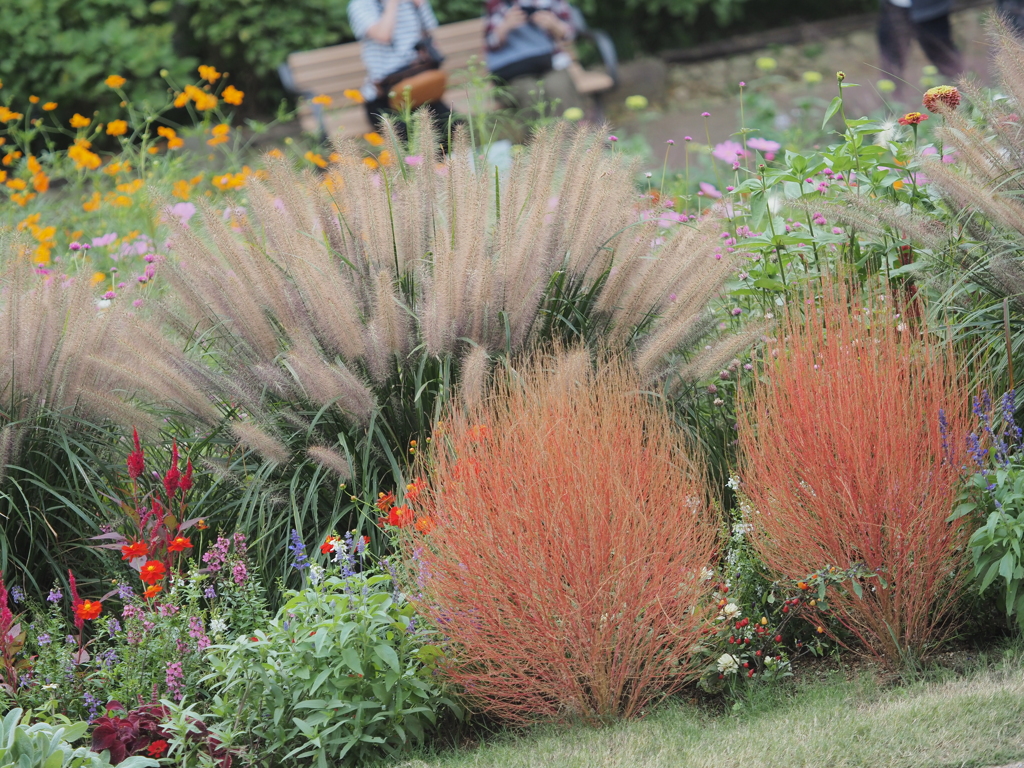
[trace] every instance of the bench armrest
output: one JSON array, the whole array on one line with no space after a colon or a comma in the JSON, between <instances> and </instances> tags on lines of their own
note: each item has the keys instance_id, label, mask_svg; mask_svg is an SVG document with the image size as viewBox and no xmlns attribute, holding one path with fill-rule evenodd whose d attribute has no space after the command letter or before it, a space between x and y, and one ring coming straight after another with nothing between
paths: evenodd
<instances>
[{"instance_id":1,"label":"bench armrest","mask_svg":"<svg viewBox=\"0 0 1024 768\"><path fill-rule=\"evenodd\" d=\"M318 127L321 141L326 141L328 134L324 117L324 110L323 106L312 101L315 95L311 92L306 92L299 90L295 83L291 70L287 63L283 63L278 66L278 74L283 86L287 92L297 97L302 97L306 99L310 106Z\"/></svg>"},{"instance_id":2,"label":"bench armrest","mask_svg":"<svg viewBox=\"0 0 1024 768\"><path fill-rule=\"evenodd\" d=\"M582 13L574 6L570 6L573 22L579 37L590 40L597 48L607 73L612 79L613 83L617 86L619 81L618 62L617 50L611 37L604 30L592 29L588 26Z\"/></svg>"}]
</instances>

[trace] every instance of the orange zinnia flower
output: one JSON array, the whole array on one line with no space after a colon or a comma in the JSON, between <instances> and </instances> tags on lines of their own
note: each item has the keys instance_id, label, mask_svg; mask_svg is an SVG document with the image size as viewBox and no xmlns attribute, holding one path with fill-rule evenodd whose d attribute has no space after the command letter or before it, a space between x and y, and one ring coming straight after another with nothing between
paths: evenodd
<instances>
[{"instance_id":1,"label":"orange zinnia flower","mask_svg":"<svg viewBox=\"0 0 1024 768\"><path fill-rule=\"evenodd\" d=\"M100 614L102 609L102 605L101 601L93 601L85 600L77 605L74 609L75 616L79 619L84 620L95 620Z\"/></svg>"},{"instance_id":2,"label":"orange zinnia flower","mask_svg":"<svg viewBox=\"0 0 1024 768\"><path fill-rule=\"evenodd\" d=\"M147 556L149 552L147 544L143 542L135 542L121 547L123 561Z\"/></svg>"},{"instance_id":3,"label":"orange zinnia flower","mask_svg":"<svg viewBox=\"0 0 1024 768\"><path fill-rule=\"evenodd\" d=\"M140 571L140 577L143 582L147 584L154 584L162 580L166 573L166 568L164 564L155 560L150 560L143 565Z\"/></svg>"},{"instance_id":4,"label":"orange zinnia flower","mask_svg":"<svg viewBox=\"0 0 1024 768\"><path fill-rule=\"evenodd\" d=\"M162 586L154 584L154 585L148 587L144 592L144 598L150 599L156 596L162 590Z\"/></svg>"},{"instance_id":5,"label":"orange zinnia flower","mask_svg":"<svg viewBox=\"0 0 1024 768\"><path fill-rule=\"evenodd\" d=\"M181 552L187 549L191 549L193 546L189 538L180 536L179 536L172 540L168 547L168 552Z\"/></svg>"}]
</instances>

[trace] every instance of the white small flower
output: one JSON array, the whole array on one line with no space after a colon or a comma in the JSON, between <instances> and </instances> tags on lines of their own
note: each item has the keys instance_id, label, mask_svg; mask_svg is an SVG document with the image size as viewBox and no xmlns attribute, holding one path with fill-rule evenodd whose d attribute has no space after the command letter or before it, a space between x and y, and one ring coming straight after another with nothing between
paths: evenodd
<instances>
[{"instance_id":1,"label":"white small flower","mask_svg":"<svg viewBox=\"0 0 1024 768\"><path fill-rule=\"evenodd\" d=\"M713 571L704 566L701 571L700 576L703 581L710 581L714 575Z\"/></svg>"},{"instance_id":2,"label":"white small flower","mask_svg":"<svg viewBox=\"0 0 1024 768\"><path fill-rule=\"evenodd\" d=\"M726 484L729 488L735 491L739 490L740 485L740 481L738 477L732 474Z\"/></svg>"},{"instance_id":3,"label":"white small flower","mask_svg":"<svg viewBox=\"0 0 1024 768\"><path fill-rule=\"evenodd\" d=\"M737 659L730 654L726 653L721 656L717 661L717 666L721 674L735 674L739 668L739 663Z\"/></svg>"},{"instance_id":4,"label":"white small flower","mask_svg":"<svg viewBox=\"0 0 1024 768\"><path fill-rule=\"evenodd\" d=\"M228 627L227 622L221 619L214 619L210 621L209 630L212 635L221 635L226 634Z\"/></svg>"},{"instance_id":5,"label":"white small flower","mask_svg":"<svg viewBox=\"0 0 1024 768\"><path fill-rule=\"evenodd\" d=\"M111 300L107 299L101 299L96 302L96 307L99 309L105 309L111 307Z\"/></svg>"},{"instance_id":6,"label":"white small flower","mask_svg":"<svg viewBox=\"0 0 1024 768\"><path fill-rule=\"evenodd\" d=\"M741 609L734 603L729 602L723 609L723 613L726 619L733 620L739 618L741 615Z\"/></svg>"},{"instance_id":7,"label":"white small flower","mask_svg":"<svg viewBox=\"0 0 1024 768\"><path fill-rule=\"evenodd\" d=\"M325 568L315 563L310 565L310 580L315 585L319 584L325 573Z\"/></svg>"},{"instance_id":8,"label":"white small flower","mask_svg":"<svg viewBox=\"0 0 1024 768\"><path fill-rule=\"evenodd\" d=\"M59 686L55 683L51 683L53 684L47 684L41 687L45 690L56 690Z\"/></svg>"}]
</instances>

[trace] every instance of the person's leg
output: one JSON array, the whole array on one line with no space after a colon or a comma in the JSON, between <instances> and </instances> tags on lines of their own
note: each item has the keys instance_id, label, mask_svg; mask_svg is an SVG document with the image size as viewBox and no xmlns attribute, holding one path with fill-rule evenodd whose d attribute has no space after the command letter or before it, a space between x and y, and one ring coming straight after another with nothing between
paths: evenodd
<instances>
[{"instance_id":1,"label":"person's leg","mask_svg":"<svg viewBox=\"0 0 1024 768\"><path fill-rule=\"evenodd\" d=\"M909 9L897 7L887 0L879 0L879 13L877 35L883 77L891 78L897 85L897 89L902 90L903 85L902 81L905 64L913 32L909 16Z\"/></svg>"},{"instance_id":2,"label":"person's leg","mask_svg":"<svg viewBox=\"0 0 1024 768\"><path fill-rule=\"evenodd\" d=\"M915 24L915 30L918 41L928 58L939 70L944 75L951 78L960 75L964 69L962 55L953 42L949 16L946 14L930 20Z\"/></svg>"}]
</instances>

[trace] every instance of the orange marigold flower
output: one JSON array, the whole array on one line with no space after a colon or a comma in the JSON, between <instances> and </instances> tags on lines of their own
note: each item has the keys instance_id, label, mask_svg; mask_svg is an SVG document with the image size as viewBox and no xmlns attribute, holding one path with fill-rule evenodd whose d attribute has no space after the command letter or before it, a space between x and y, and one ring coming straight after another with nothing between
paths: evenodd
<instances>
[{"instance_id":1,"label":"orange marigold flower","mask_svg":"<svg viewBox=\"0 0 1024 768\"><path fill-rule=\"evenodd\" d=\"M429 516L423 516L416 521L414 526L417 531L423 534L428 534L436 527L433 519Z\"/></svg>"},{"instance_id":2,"label":"orange marigold flower","mask_svg":"<svg viewBox=\"0 0 1024 768\"><path fill-rule=\"evenodd\" d=\"M30 173L38 173L42 171L42 168L35 156L30 155L27 159L27 167Z\"/></svg>"},{"instance_id":3,"label":"orange marigold flower","mask_svg":"<svg viewBox=\"0 0 1024 768\"><path fill-rule=\"evenodd\" d=\"M321 168L325 168L328 163L322 156L311 151L307 151L304 156L305 159Z\"/></svg>"},{"instance_id":4,"label":"orange marigold flower","mask_svg":"<svg viewBox=\"0 0 1024 768\"><path fill-rule=\"evenodd\" d=\"M163 589L161 585L155 584L150 586L144 591L143 595L146 599L150 599L156 596Z\"/></svg>"},{"instance_id":5,"label":"orange marigold flower","mask_svg":"<svg viewBox=\"0 0 1024 768\"><path fill-rule=\"evenodd\" d=\"M229 85L222 91L221 96L226 103L237 106L242 104L244 92L236 88L232 85Z\"/></svg>"},{"instance_id":6,"label":"orange marigold flower","mask_svg":"<svg viewBox=\"0 0 1024 768\"><path fill-rule=\"evenodd\" d=\"M200 65L198 68L198 72L201 78L206 80L211 83L215 82L222 76L213 66L205 65Z\"/></svg>"},{"instance_id":7,"label":"orange marigold flower","mask_svg":"<svg viewBox=\"0 0 1024 768\"><path fill-rule=\"evenodd\" d=\"M333 535L327 537L324 543L320 546L320 550L322 554L328 554L334 551L334 545L339 539L338 537Z\"/></svg>"},{"instance_id":8,"label":"orange marigold flower","mask_svg":"<svg viewBox=\"0 0 1024 768\"><path fill-rule=\"evenodd\" d=\"M126 134L128 131L128 125L127 121L118 119L119 120L113 120L108 123L106 130L106 134L112 136L120 136Z\"/></svg>"},{"instance_id":9,"label":"orange marigold flower","mask_svg":"<svg viewBox=\"0 0 1024 768\"><path fill-rule=\"evenodd\" d=\"M25 180L18 178L12 178L6 182L6 186L11 189L17 190L19 191L27 189L27 183Z\"/></svg>"},{"instance_id":10,"label":"orange marigold flower","mask_svg":"<svg viewBox=\"0 0 1024 768\"><path fill-rule=\"evenodd\" d=\"M213 135L217 136L221 136L226 135L230 132L231 128L230 124L225 123L221 123L213 127L211 131Z\"/></svg>"},{"instance_id":11,"label":"orange marigold flower","mask_svg":"<svg viewBox=\"0 0 1024 768\"><path fill-rule=\"evenodd\" d=\"M168 140L167 145L168 150L174 150L179 149L184 146L184 140L179 137L175 137Z\"/></svg>"},{"instance_id":12,"label":"orange marigold flower","mask_svg":"<svg viewBox=\"0 0 1024 768\"><path fill-rule=\"evenodd\" d=\"M30 95L29 98L29 102L33 104L35 104L39 103L40 99L39 97L34 95Z\"/></svg>"},{"instance_id":13,"label":"orange marigold flower","mask_svg":"<svg viewBox=\"0 0 1024 768\"><path fill-rule=\"evenodd\" d=\"M126 82L125 78L119 75L114 74L107 77L104 82L108 87L113 88L119 88L123 86Z\"/></svg>"},{"instance_id":14,"label":"orange marigold flower","mask_svg":"<svg viewBox=\"0 0 1024 768\"><path fill-rule=\"evenodd\" d=\"M383 137L379 133L375 132L371 132L369 133L363 134L363 139L367 141L370 145L375 146L381 146L385 143Z\"/></svg>"},{"instance_id":15,"label":"orange marigold flower","mask_svg":"<svg viewBox=\"0 0 1024 768\"><path fill-rule=\"evenodd\" d=\"M168 547L168 552L183 552L184 550L193 548L193 545L188 537L178 536L172 540Z\"/></svg>"},{"instance_id":16,"label":"orange marigold flower","mask_svg":"<svg viewBox=\"0 0 1024 768\"><path fill-rule=\"evenodd\" d=\"M58 106L57 102L47 102L42 105L42 109L45 111L51 111L55 110Z\"/></svg>"},{"instance_id":17,"label":"orange marigold flower","mask_svg":"<svg viewBox=\"0 0 1024 768\"><path fill-rule=\"evenodd\" d=\"M954 110L958 107L961 97L957 88L953 86L944 85L932 88L925 92L923 99L923 105L927 108L929 112L936 113L946 108Z\"/></svg>"},{"instance_id":18,"label":"orange marigold flower","mask_svg":"<svg viewBox=\"0 0 1024 768\"><path fill-rule=\"evenodd\" d=\"M363 158L363 163L371 169L375 169L379 167L378 162L374 158L370 157L365 157L367 158Z\"/></svg>"},{"instance_id":19,"label":"orange marigold flower","mask_svg":"<svg viewBox=\"0 0 1024 768\"><path fill-rule=\"evenodd\" d=\"M95 620L100 614L102 609L102 605L101 601L94 601L86 600L79 603L74 609L74 613L77 618L83 620Z\"/></svg>"},{"instance_id":20,"label":"orange marigold flower","mask_svg":"<svg viewBox=\"0 0 1024 768\"><path fill-rule=\"evenodd\" d=\"M169 139L173 139L177 136L175 129L165 126L157 126L157 134L162 137Z\"/></svg>"},{"instance_id":21,"label":"orange marigold flower","mask_svg":"<svg viewBox=\"0 0 1024 768\"><path fill-rule=\"evenodd\" d=\"M311 101L314 104L320 105L326 107L331 105L333 101L332 97L325 94L321 94L312 98Z\"/></svg>"},{"instance_id":22,"label":"orange marigold flower","mask_svg":"<svg viewBox=\"0 0 1024 768\"><path fill-rule=\"evenodd\" d=\"M19 119L24 116L22 113L15 112L11 110L6 106L0 105L0 122L8 122Z\"/></svg>"},{"instance_id":23,"label":"orange marigold flower","mask_svg":"<svg viewBox=\"0 0 1024 768\"><path fill-rule=\"evenodd\" d=\"M140 571L140 577L143 582L147 584L154 584L162 580L166 574L166 566L161 562L154 560L150 560L143 565Z\"/></svg>"},{"instance_id":24,"label":"orange marigold flower","mask_svg":"<svg viewBox=\"0 0 1024 768\"><path fill-rule=\"evenodd\" d=\"M101 202L101 197L99 192L93 192L92 196L82 204L83 210L87 212L95 212L100 208Z\"/></svg>"},{"instance_id":25,"label":"orange marigold flower","mask_svg":"<svg viewBox=\"0 0 1024 768\"><path fill-rule=\"evenodd\" d=\"M130 544L122 546L122 560L130 560L141 557L146 557L149 553L148 545L144 542L134 542Z\"/></svg>"},{"instance_id":26,"label":"orange marigold flower","mask_svg":"<svg viewBox=\"0 0 1024 768\"><path fill-rule=\"evenodd\" d=\"M918 125L922 122L928 119L928 116L918 112L909 112L896 121L901 125Z\"/></svg>"},{"instance_id":27,"label":"orange marigold flower","mask_svg":"<svg viewBox=\"0 0 1024 768\"><path fill-rule=\"evenodd\" d=\"M75 113L70 120L71 127L76 128L83 128L89 126L91 122L91 118L85 117L78 113Z\"/></svg>"},{"instance_id":28,"label":"orange marigold flower","mask_svg":"<svg viewBox=\"0 0 1024 768\"><path fill-rule=\"evenodd\" d=\"M347 89L342 93L346 98L358 104L364 103L365 99L361 92L355 89Z\"/></svg>"},{"instance_id":29,"label":"orange marigold flower","mask_svg":"<svg viewBox=\"0 0 1024 768\"><path fill-rule=\"evenodd\" d=\"M177 94L173 103L176 108L183 108L189 102L189 97L186 93L182 92Z\"/></svg>"}]
</instances>

